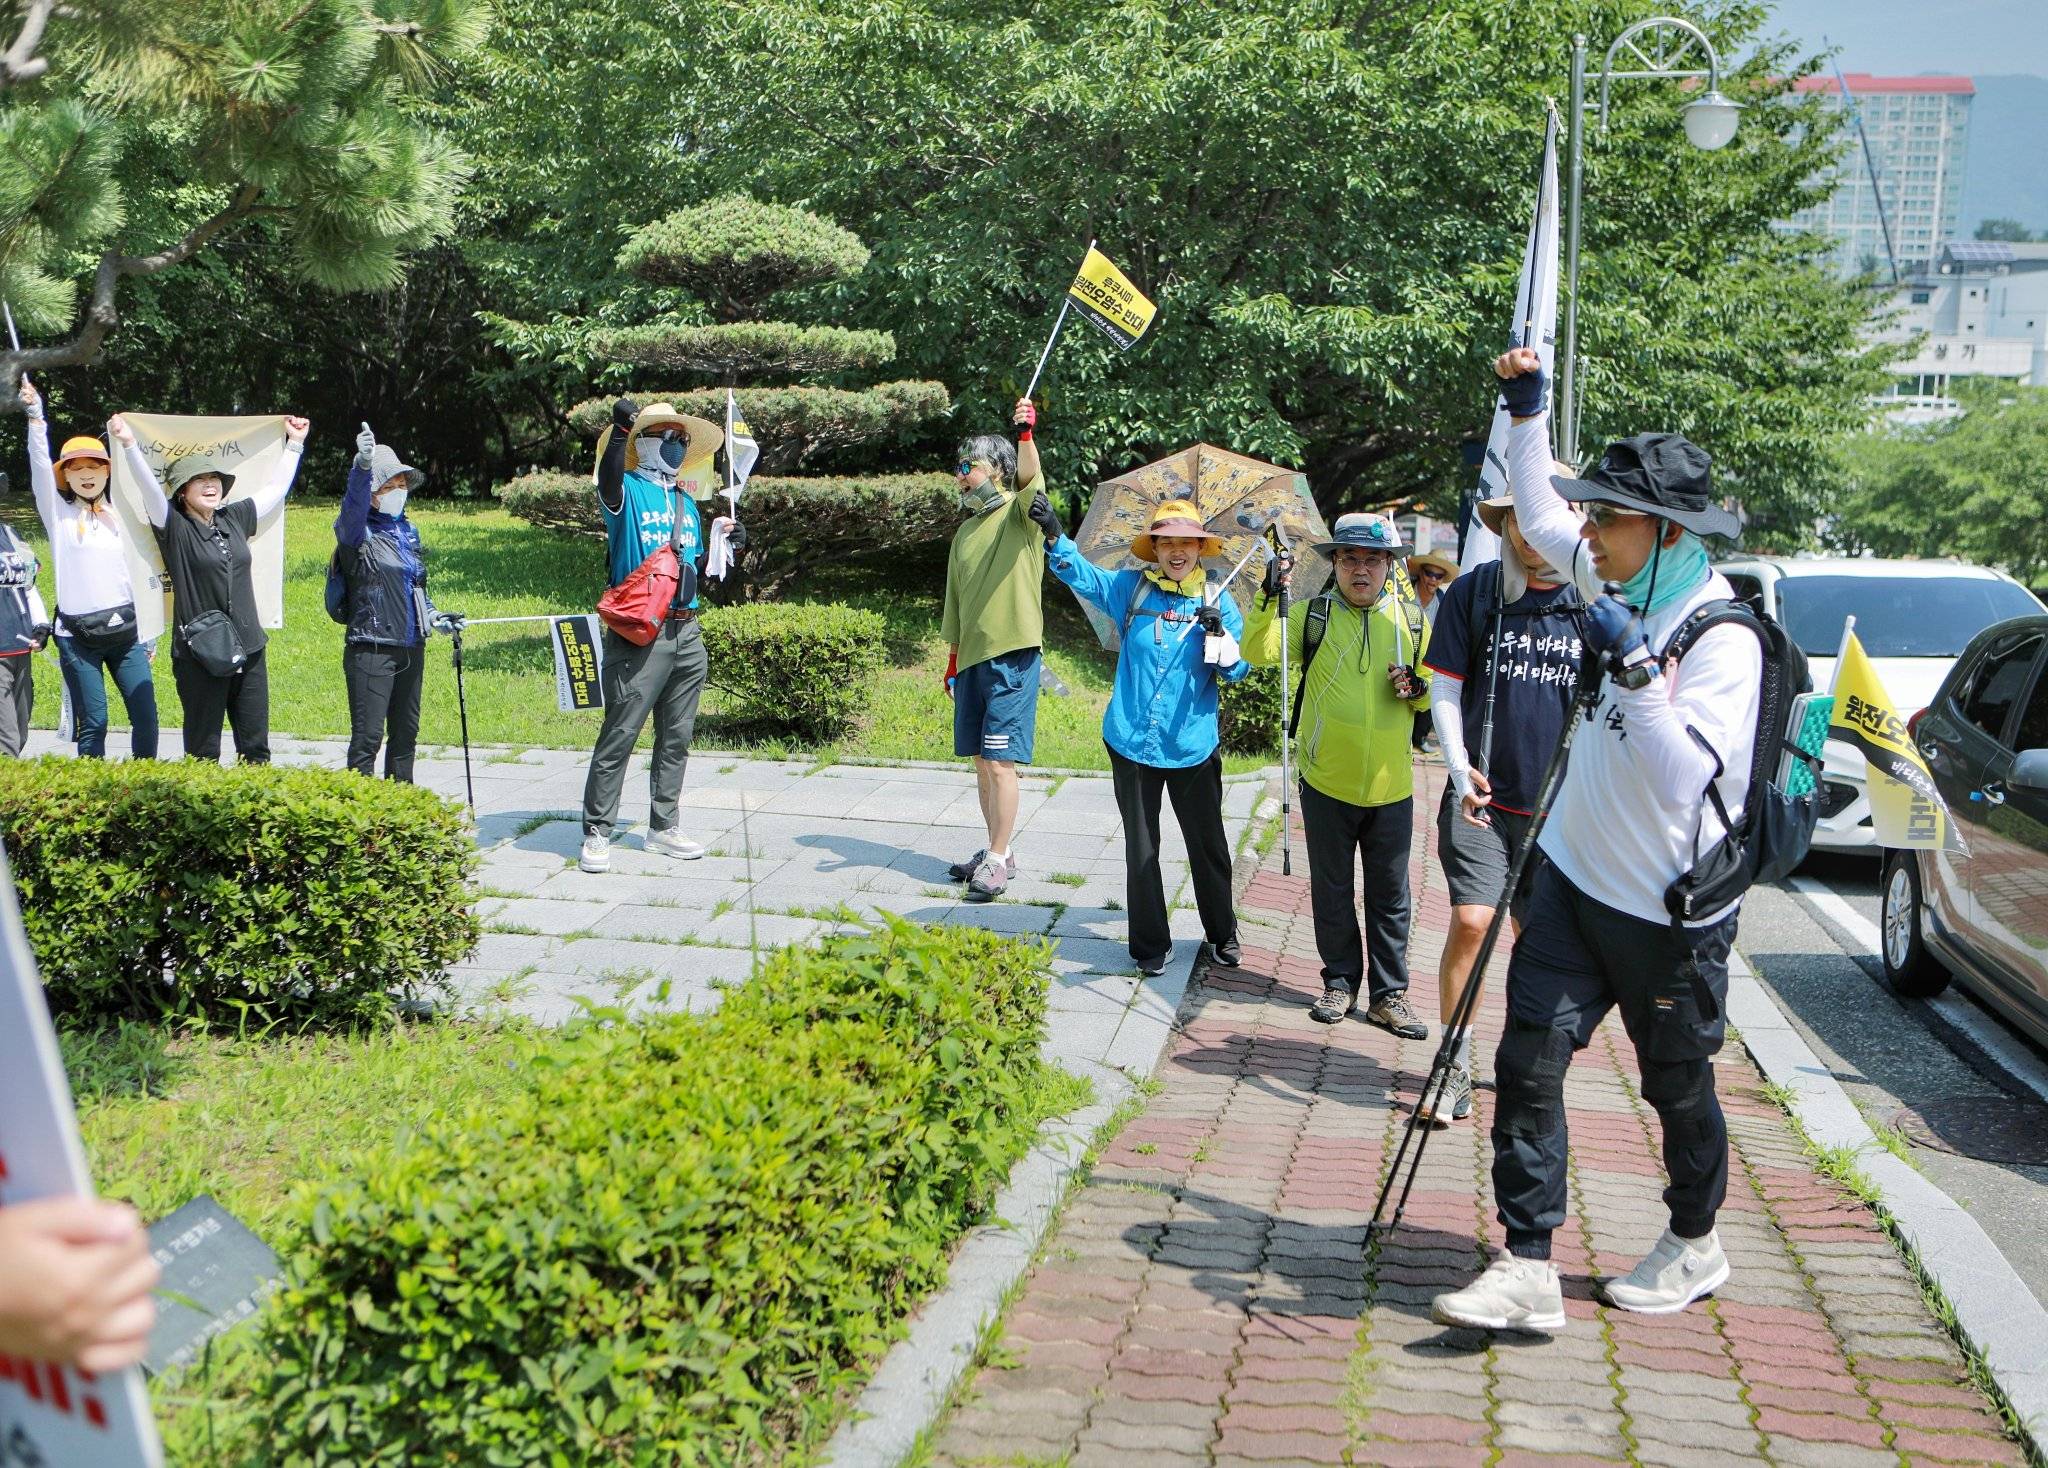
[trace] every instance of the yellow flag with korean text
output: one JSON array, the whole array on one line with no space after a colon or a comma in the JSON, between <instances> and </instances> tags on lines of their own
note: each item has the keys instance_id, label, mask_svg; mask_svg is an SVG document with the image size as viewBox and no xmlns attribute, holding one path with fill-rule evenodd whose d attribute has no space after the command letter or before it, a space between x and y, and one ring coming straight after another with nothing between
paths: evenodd
<instances>
[{"instance_id":1,"label":"yellow flag with korean text","mask_svg":"<svg viewBox=\"0 0 2048 1468\"><path fill-rule=\"evenodd\" d=\"M1867 786L1876 843L1881 848L1943 850L1960 854L1965 850L1959 831L1940 795L1906 725L1889 698L1853 630L1846 636L1835 673L1833 713L1828 732L1863 753L1867 766Z\"/></svg>"},{"instance_id":2,"label":"yellow flag with korean text","mask_svg":"<svg viewBox=\"0 0 2048 1468\"><path fill-rule=\"evenodd\" d=\"M1089 319L1122 349L1129 349L1146 333L1158 309L1100 250L1091 245L1068 293Z\"/></svg>"}]
</instances>

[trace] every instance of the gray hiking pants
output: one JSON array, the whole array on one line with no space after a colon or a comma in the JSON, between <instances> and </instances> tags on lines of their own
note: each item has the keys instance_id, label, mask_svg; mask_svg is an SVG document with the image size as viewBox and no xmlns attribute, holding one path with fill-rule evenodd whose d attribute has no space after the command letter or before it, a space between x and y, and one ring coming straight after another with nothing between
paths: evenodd
<instances>
[{"instance_id":1,"label":"gray hiking pants","mask_svg":"<svg viewBox=\"0 0 2048 1468\"><path fill-rule=\"evenodd\" d=\"M608 629L604 636L601 680L605 698L603 721L591 760L584 795L583 828L585 835L612 835L625 775L639 735L651 711L654 720L649 827L656 831L673 829L678 821L679 798L708 665L701 629L695 618L686 621L668 620L651 644L639 647Z\"/></svg>"}]
</instances>

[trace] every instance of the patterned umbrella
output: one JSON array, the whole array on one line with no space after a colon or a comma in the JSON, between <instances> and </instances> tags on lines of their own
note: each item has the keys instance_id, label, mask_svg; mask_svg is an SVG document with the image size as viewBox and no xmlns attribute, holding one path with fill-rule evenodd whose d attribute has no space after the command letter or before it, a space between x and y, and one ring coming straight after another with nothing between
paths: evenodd
<instances>
[{"instance_id":1,"label":"patterned umbrella","mask_svg":"<svg viewBox=\"0 0 2048 1468\"><path fill-rule=\"evenodd\" d=\"M1171 499L1193 501L1207 530L1222 541L1222 555L1203 563L1213 579L1227 575L1264 534L1264 525L1275 521L1297 557L1291 596L1300 601L1318 594L1332 574L1326 558L1304 553L1307 543L1328 539L1328 530L1311 497L1305 475L1201 443L1101 483L1075 540L1081 553L1098 566L1112 570L1145 565L1128 552L1132 541L1147 528L1155 507ZM1263 559L1255 555L1228 588L1247 614L1263 576ZM1105 649L1116 650L1120 623L1084 602L1083 606Z\"/></svg>"}]
</instances>

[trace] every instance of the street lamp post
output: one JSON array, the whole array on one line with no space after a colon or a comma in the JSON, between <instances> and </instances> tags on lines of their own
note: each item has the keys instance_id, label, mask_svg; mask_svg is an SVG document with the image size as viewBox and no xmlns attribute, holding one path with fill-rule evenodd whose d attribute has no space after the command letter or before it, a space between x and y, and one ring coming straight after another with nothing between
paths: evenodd
<instances>
[{"instance_id":1,"label":"street lamp post","mask_svg":"<svg viewBox=\"0 0 2048 1468\"><path fill-rule=\"evenodd\" d=\"M1695 24L1673 16L1644 20L1629 27L1609 47L1597 79L1599 86L1598 121L1604 136L1612 82L1631 79L1704 79L1707 91L1682 109L1687 138L1696 148L1710 152L1728 144L1738 128L1740 106L1719 91L1719 59L1708 37ZM1587 37L1574 36L1569 97L1568 158L1569 183L1566 228L1566 309L1564 352L1557 390L1557 448L1560 456L1576 464L1580 423L1576 376L1584 130L1587 74ZM1696 46L1705 52L1705 69L1687 65ZM1615 69L1625 48L1633 69Z\"/></svg>"}]
</instances>

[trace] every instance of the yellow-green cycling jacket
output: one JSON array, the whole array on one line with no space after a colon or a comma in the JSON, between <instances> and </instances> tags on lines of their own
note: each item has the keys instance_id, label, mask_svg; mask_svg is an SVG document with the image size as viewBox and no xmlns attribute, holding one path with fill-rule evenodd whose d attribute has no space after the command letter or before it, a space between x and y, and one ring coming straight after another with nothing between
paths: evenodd
<instances>
[{"instance_id":1,"label":"yellow-green cycling jacket","mask_svg":"<svg viewBox=\"0 0 2048 1468\"><path fill-rule=\"evenodd\" d=\"M1360 807L1386 805L1412 796L1411 740L1414 712L1429 707L1428 691L1412 703L1396 697L1387 672L1390 664L1410 663L1427 685L1431 672L1421 664L1431 628L1412 604L1402 606L1390 585L1374 606L1362 614L1332 590L1328 623L1307 676L1295 749L1300 777L1322 795ZM1248 618L1242 645L1244 659L1259 666L1279 663L1282 636L1275 605L1260 596ZM1291 603L1285 631L1290 672L1298 677L1303 649L1303 627L1312 602ZM1411 633L1411 616L1420 632Z\"/></svg>"}]
</instances>

